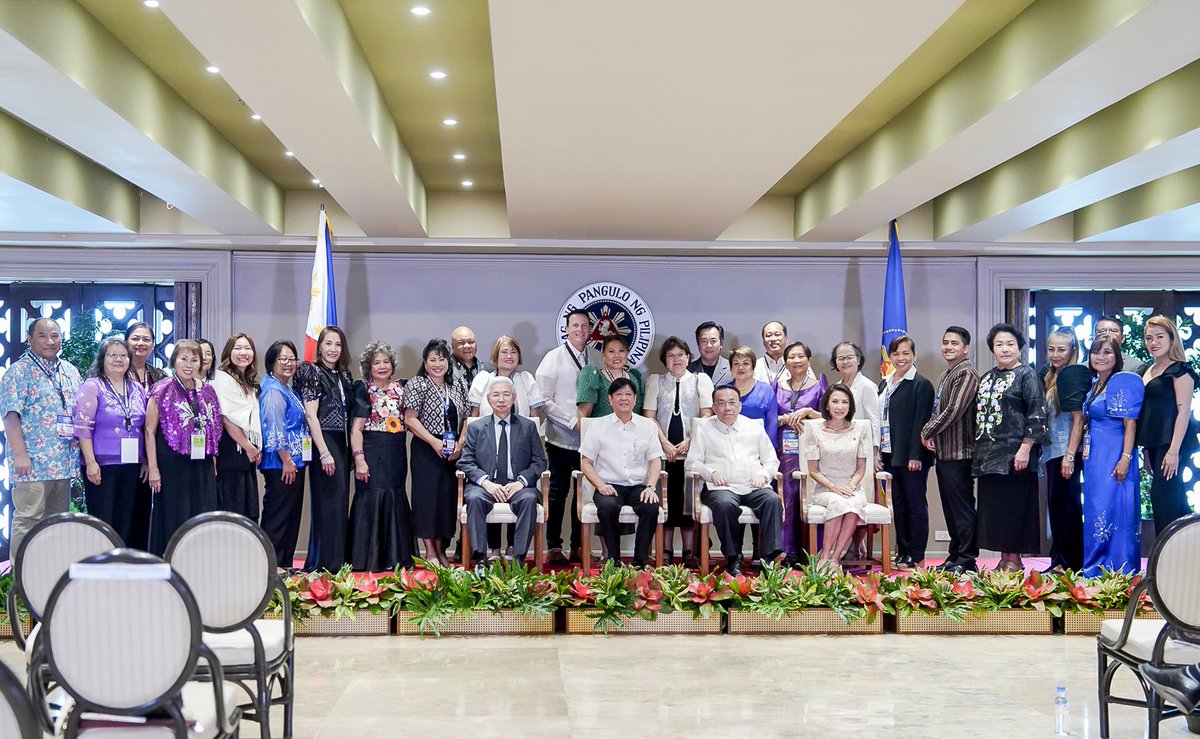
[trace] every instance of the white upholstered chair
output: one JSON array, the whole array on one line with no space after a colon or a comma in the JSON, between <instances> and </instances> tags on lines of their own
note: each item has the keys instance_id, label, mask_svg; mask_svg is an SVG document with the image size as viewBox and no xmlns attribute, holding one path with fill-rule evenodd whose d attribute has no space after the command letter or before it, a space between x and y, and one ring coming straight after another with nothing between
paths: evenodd
<instances>
[{"instance_id":1,"label":"white upholstered chair","mask_svg":"<svg viewBox=\"0 0 1200 739\"><path fill-rule=\"evenodd\" d=\"M548 470L544 470L536 484L540 497L536 511L534 538L532 545L535 566L538 572L545 572L545 548L547 513L549 509L549 486L550 474ZM472 568L472 550L469 530L467 526L467 507L464 499L465 483L465 473L456 470L457 490L457 515L460 525L460 531L463 568ZM508 503L496 503L486 518L486 523L516 525L517 517ZM471 417L466 420L468 425L479 420L483 417Z\"/></svg>"},{"instance_id":2,"label":"white upholstered chair","mask_svg":"<svg viewBox=\"0 0 1200 739\"><path fill-rule=\"evenodd\" d=\"M147 553L124 549L90 557L70 566L50 595L42 634L36 645L31 670L45 663L72 700L58 729L63 736L92 736L105 739L114 736L232 737L238 730L237 688L224 681L220 663L201 639L201 621L196 603L186 584L165 561ZM199 662L205 662L204 680L194 680ZM146 723L128 724L129 717L148 717Z\"/></svg>"},{"instance_id":3,"label":"white upholstered chair","mask_svg":"<svg viewBox=\"0 0 1200 739\"><path fill-rule=\"evenodd\" d=\"M868 533L866 542L867 550L865 559L843 562L854 565L880 565L885 575L892 572L891 527L894 519L891 492L892 474L885 472L874 472L873 460L867 459L866 473L860 483L859 494L866 501L863 526L879 525L881 530L881 545L879 557L873 557L873 536ZM817 540L817 527L823 525L828 517L827 509L809 500L813 484L808 475L807 461L802 447L800 469L792 473L794 479L799 481L802 515L807 531L809 554L814 557L818 551ZM853 420L853 424L869 424L867 420ZM823 423L818 419L804 421L806 424Z\"/></svg>"},{"instance_id":4,"label":"white upholstered chair","mask_svg":"<svg viewBox=\"0 0 1200 739\"><path fill-rule=\"evenodd\" d=\"M713 519L712 509L701 502L701 494L705 485L704 480L697 475L692 475L692 503L693 519L699 527L699 538L697 544L700 554L700 571L702 575L708 575L710 571L710 541L709 534ZM741 506L738 523L742 525L756 525L760 523L752 509L746 506ZM780 472L775 474L774 485L782 507L784 502L782 486L783 476ZM786 523L786 511L784 511L784 520Z\"/></svg>"},{"instance_id":5,"label":"white upholstered chair","mask_svg":"<svg viewBox=\"0 0 1200 739\"><path fill-rule=\"evenodd\" d=\"M590 571L592 560L591 541L599 520L596 506L593 499L595 490L580 471L574 471L571 476L578 516L581 524L582 565L585 572ZM660 501L660 505L655 534L655 565L661 567L663 564L664 536L664 525L667 519L668 504L667 497L667 473L664 469L660 474L656 489ZM619 515L619 523L636 525L638 521L637 515L631 506L622 506ZM579 422L581 441L584 436L590 423L597 419L581 418Z\"/></svg>"},{"instance_id":6,"label":"white upholstered chair","mask_svg":"<svg viewBox=\"0 0 1200 739\"><path fill-rule=\"evenodd\" d=\"M15 739L41 739L43 732L33 705L20 680L8 667L0 662L0 737Z\"/></svg>"},{"instance_id":7,"label":"white upholstered chair","mask_svg":"<svg viewBox=\"0 0 1200 739\"><path fill-rule=\"evenodd\" d=\"M1098 662L1098 683L1101 737L1109 736L1109 704L1143 707L1148 711L1148 735L1153 739L1159 737L1159 724L1163 719L1183 715L1177 707L1167 708L1163 697L1147 684L1137 668L1143 664L1159 667L1170 665L1190 665L1200 662L1200 569L1200 514L1192 514L1175 521L1159 534L1148 560L1146 575L1133 591L1123 620L1103 620L1097 640ZM1138 699L1113 696L1112 683L1121 665L1128 667L1141 686L1143 697ZM1135 619L1141 597L1146 592L1163 619Z\"/></svg>"},{"instance_id":8,"label":"white upholstered chair","mask_svg":"<svg viewBox=\"0 0 1200 739\"><path fill-rule=\"evenodd\" d=\"M262 739L271 737L269 717L272 705L283 705L284 724L282 737L292 736L294 693L294 638L289 596L279 577L273 546L261 528L247 517L227 512L212 512L191 518L176 531L167 547L166 558L194 595L204 632L203 641L219 658L226 679L242 688L249 700L242 702L243 718L259 722ZM282 619L263 619L263 614L276 593L282 598L285 613Z\"/></svg>"}]
</instances>

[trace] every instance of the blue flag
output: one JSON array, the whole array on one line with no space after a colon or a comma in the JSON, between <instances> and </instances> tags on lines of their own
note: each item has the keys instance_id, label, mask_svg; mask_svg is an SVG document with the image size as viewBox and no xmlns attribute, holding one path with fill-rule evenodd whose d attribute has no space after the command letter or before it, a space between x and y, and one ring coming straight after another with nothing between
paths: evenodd
<instances>
[{"instance_id":1,"label":"blue flag","mask_svg":"<svg viewBox=\"0 0 1200 739\"><path fill-rule=\"evenodd\" d=\"M891 341L898 337L908 335L904 281L896 220L892 219L889 226L889 248L884 290L881 352L881 376L887 376L893 369L888 359L887 348Z\"/></svg>"}]
</instances>

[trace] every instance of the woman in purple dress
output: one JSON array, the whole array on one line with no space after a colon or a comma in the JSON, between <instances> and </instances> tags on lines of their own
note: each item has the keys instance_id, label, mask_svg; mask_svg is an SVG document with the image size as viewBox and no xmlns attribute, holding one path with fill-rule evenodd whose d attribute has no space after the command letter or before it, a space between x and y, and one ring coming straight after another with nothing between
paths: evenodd
<instances>
[{"instance_id":1,"label":"woman in purple dress","mask_svg":"<svg viewBox=\"0 0 1200 739\"><path fill-rule=\"evenodd\" d=\"M222 420L217 396L211 385L200 381L201 354L198 342L184 339L175 345L170 361L173 376L160 381L151 388L146 411L145 438L149 483L153 496L149 548L151 553L162 556L175 531L192 516L219 509L214 460L222 433Z\"/></svg>"},{"instance_id":2,"label":"woman in purple dress","mask_svg":"<svg viewBox=\"0 0 1200 739\"><path fill-rule=\"evenodd\" d=\"M83 466L83 477L88 512L110 524L124 543L136 538L136 528L144 541L149 527L149 510L143 520L134 520L136 493L146 474L145 450L142 442L148 392L129 375L133 355L128 345L120 338L111 338L102 343L88 377L77 391L74 410L75 436L79 439Z\"/></svg>"},{"instance_id":3,"label":"woman in purple dress","mask_svg":"<svg viewBox=\"0 0 1200 739\"><path fill-rule=\"evenodd\" d=\"M792 479L792 473L800 468L800 443L804 419L821 418L820 403L828 387L828 381L823 374L819 379L809 374L812 352L803 342L794 342L784 349L786 376L781 378L775 388L778 419L778 432L775 440L783 481L784 507L784 523L781 534L781 545L790 560L794 562L805 549L803 535L800 528L799 482Z\"/></svg>"}]
</instances>

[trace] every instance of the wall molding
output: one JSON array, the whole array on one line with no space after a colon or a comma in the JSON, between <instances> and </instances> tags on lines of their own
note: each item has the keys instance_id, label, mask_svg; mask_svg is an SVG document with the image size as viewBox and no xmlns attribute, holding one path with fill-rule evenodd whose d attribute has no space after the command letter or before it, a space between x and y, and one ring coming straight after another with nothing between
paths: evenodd
<instances>
[{"instance_id":1,"label":"wall molding","mask_svg":"<svg viewBox=\"0 0 1200 739\"><path fill-rule=\"evenodd\" d=\"M144 283L189 281L201 283L202 318L204 334L219 337L228 336L232 330L232 254L226 251L176 250L56 248L51 251L43 248L4 248L3 252L4 266L2 279L13 282Z\"/></svg>"}]
</instances>

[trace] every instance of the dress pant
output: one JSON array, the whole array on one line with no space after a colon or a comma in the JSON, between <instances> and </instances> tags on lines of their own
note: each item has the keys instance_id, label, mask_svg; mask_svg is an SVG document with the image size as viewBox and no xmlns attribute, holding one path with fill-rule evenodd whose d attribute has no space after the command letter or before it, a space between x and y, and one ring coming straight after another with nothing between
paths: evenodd
<instances>
[{"instance_id":1,"label":"dress pant","mask_svg":"<svg viewBox=\"0 0 1200 739\"><path fill-rule=\"evenodd\" d=\"M62 479L18 482L13 485L12 492L13 509L10 548L10 559L15 561L22 540L35 525L51 515L68 512L70 500L71 479Z\"/></svg>"},{"instance_id":2,"label":"dress pant","mask_svg":"<svg viewBox=\"0 0 1200 739\"><path fill-rule=\"evenodd\" d=\"M711 489L706 487L701 494L701 502L712 510L714 527L718 535L721 551L727 562L733 562L741 559L743 527L738 524L742 506L750 507L759 521L760 550L764 558L772 559L782 551L781 538L783 505L774 489L763 487L740 496L727 489Z\"/></svg>"},{"instance_id":3,"label":"dress pant","mask_svg":"<svg viewBox=\"0 0 1200 739\"><path fill-rule=\"evenodd\" d=\"M514 494L508 502L518 520L515 526L510 526L509 531L515 531L513 550L514 558L519 562L523 562L528 553L533 536L536 519L538 495L534 488L526 487ZM495 505L496 500L479 485L469 484L464 489L464 499L467 510L467 525L470 535L473 554L477 556L483 554L482 547L487 540L488 525L485 520ZM482 561L486 562L486 556Z\"/></svg>"},{"instance_id":4,"label":"dress pant","mask_svg":"<svg viewBox=\"0 0 1200 739\"><path fill-rule=\"evenodd\" d=\"M599 523L599 533L606 546L609 560L620 560L620 550L621 526L619 519L621 506L631 506L638 517L635 535L634 562L635 566L641 566L647 563L650 543L656 531L658 516L661 504L641 502L640 496L646 485L612 485L618 494L614 496L595 494L593 500L596 506Z\"/></svg>"},{"instance_id":5,"label":"dress pant","mask_svg":"<svg viewBox=\"0 0 1200 739\"><path fill-rule=\"evenodd\" d=\"M1161 475L1161 466L1168 446L1143 449L1151 465L1152 483L1149 491L1156 534L1161 534L1171 522L1192 512L1187 500L1185 489L1181 474L1185 465L1190 458L1185 446L1185 451L1179 454L1179 468L1175 476L1168 481Z\"/></svg>"},{"instance_id":6,"label":"dress pant","mask_svg":"<svg viewBox=\"0 0 1200 739\"><path fill-rule=\"evenodd\" d=\"M936 463L935 468L943 510L951 539L948 547L947 565L958 565L971 568L975 567L978 550L976 543L976 508L971 459L959 460L940 460Z\"/></svg>"},{"instance_id":7,"label":"dress pant","mask_svg":"<svg viewBox=\"0 0 1200 739\"><path fill-rule=\"evenodd\" d=\"M1057 457L1046 462L1048 512L1052 538L1050 566L1059 566L1075 572L1081 572L1083 567L1083 516L1081 486L1082 465L1077 466L1069 479L1063 479L1061 472L1063 457Z\"/></svg>"},{"instance_id":8,"label":"dress pant","mask_svg":"<svg viewBox=\"0 0 1200 739\"><path fill-rule=\"evenodd\" d=\"M294 560L303 508L304 482L304 467L297 469L294 481L290 485L282 482L282 469L267 469L261 471L265 483L261 519L261 525L274 547L278 566L292 569Z\"/></svg>"},{"instance_id":9,"label":"dress pant","mask_svg":"<svg viewBox=\"0 0 1200 739\"><path fill-rule=\"evenodd\" d=\"M562 532L563 518L567 511L571 487L572 472L580 470L580 456L578 450L569 450L547 442L545 446L548 460L548 468L551 474L549 484L549 506L547 526L547 544L550 549L561 548L563 544ZM572 504L569 508L571 519L570 548L574 550L580 547L580 523L576 507Z\"/></svg>"},{"instance_id":10,"label":"dress pant","mask_svg":"<svg viewBox=\"0 0 1200 739\"><path fill-rule=\"evenodd\" d=\"M924 560L929 530L928 516L927 487L928 466L923 465L919 472L910 472L906 466L894 466L889 464L889 455L884 454L885 470L894 476L892 486L898 557L908 557L919 563Z\"/></svg>"}]
</instances>

